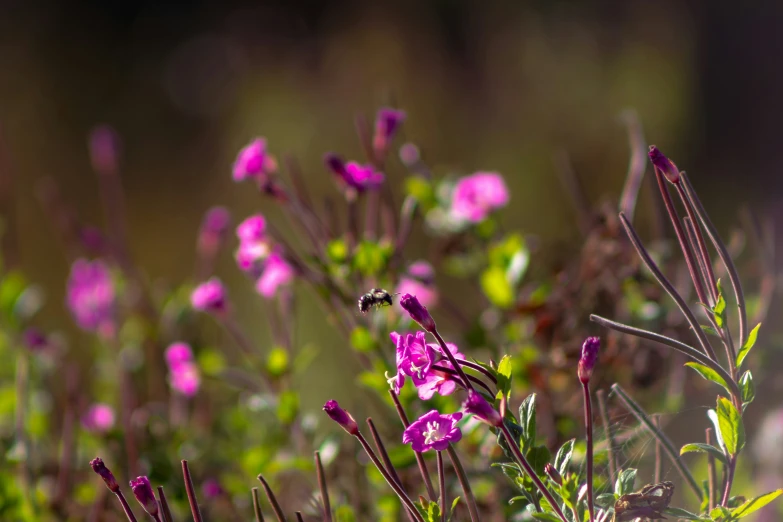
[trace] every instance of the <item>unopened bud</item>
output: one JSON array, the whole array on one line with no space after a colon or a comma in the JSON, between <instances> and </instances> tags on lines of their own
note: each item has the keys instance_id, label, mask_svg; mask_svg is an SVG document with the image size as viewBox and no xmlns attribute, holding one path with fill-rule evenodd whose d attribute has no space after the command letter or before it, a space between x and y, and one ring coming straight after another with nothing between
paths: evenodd
<instances>
[{"instance_id":1,"label":"unopened bud","mask_svg":"<svg viewBox=\"0 0 783 522\"><path fill-rule=\"evenodd\" d=\"M680 176L677 166L658 149L655 145L651 145L649 149L648 155L654 167L662 173L670 182L675 184L679 183Z\"/></svg>"},{"instance_id":2,"label":"unopened bud","mask_svg":"<svg viewBox=\"0 0 783 522\"><path fill-rule=\"evenodd\" d=\"M434 320L428 311L426 307L422 305L414 295L408 294L404 294L400 300L400 305L410 316L417 323L426 331L432 333L436 332L436 325Z\"/></svg>"},{"instance_id":3,"label":"unopened bud","mask_svg":"<svg viewBox=\"0 0 783 522\"><path fill-rule=\"evenodd\" d=\"M336 400L329 400L324 405L323 409L331 419L338 423L345 431L354 436L358 435L359 431L358 425L353 418L348 412L341 408Z\"/></svg>"},{"instance_id":4,"label":"unopened bud","mask_svg":"<svg viewBox=\"0 0 783 522\"><path fill-rule=\"evenodd\" d=\"M102 459L98 457L90 461L90 464L94 472L100 476L112 492L117 493L120 488L113 474L105 465Z\"/></svg>"},{"instance_id":5,"label":"unopened bud","mask_svg":"<svg viewBox=\"0 0 783 522\"><path fill-rule=\"evenodd\" d=\"M578 365L578 376L580 381L584 384L588 383L592 375L593 370L597 360L598 352L600 345L600 339L597 337L588 337L583 343L581 355Z\"/></svg>"},{"instance_id":6,"label":"unopened bud","mask_svg":"<svg viewBox=\"0 0 783 522\"><path fill-rule=\"evenodd\" d=\"M545 473L549 478L553 482L559 486L563 485L562 477L558 471L551 463L547 463L544 469Z\"/></svg>"}]
</instances>

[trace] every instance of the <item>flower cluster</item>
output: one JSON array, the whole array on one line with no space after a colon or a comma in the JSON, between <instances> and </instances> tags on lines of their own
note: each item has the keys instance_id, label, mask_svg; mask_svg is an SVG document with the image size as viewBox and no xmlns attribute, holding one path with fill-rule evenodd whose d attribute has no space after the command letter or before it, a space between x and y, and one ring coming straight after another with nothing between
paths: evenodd
<instances>
[{"instance_id":1,"label":"flower cluster","mask_svg":"<svg viewBox=\"0 0 783 522\"><path fill-rule=\"evenodd\" d=\"M101 260L90 261L83 259L78 259L73 263L67 284L66 303L76 322L82 329L98 333L107 338L115 333L115 290L111 275L107 266Z\"/></svg>"},{"instance_id":2,"label":"flower cluster","mask_svg":"<svg viewBox=\"0 0 783 522\"><path fill-rule=\"evenodd\" d=\"M192 397L197 393L200 386L200 372L194 360L191 348L187 343L178 342L171 345L166 349L165 358L169 371L169 381L172 388L181 394L187 397Z\"/></svg>"},{"instance_id":3,"label":"flower cluster","mask_svg":"<svg viewBox=\"0 0 783 522\"><path fill-rule=\"evenodd\" d=\"M501 175L494 172L477 172L471 175L461 178L455 185L452 196L450 212L453 218L459 221L466 221L472 223L479 223L488 217L490 213L507 205L510 198L508 189Z\"/></svg>"},{"instance_id":4,"label":"flower cluster","mask_svg":"<svg viewBox=\"0 0 783 522\"><path fill-rule=\"evenodd\" d=\"M394 332L389 335L396 348L396 361L397 373L388 380L396 394L400 392L405 383L406 377L410 378L417 390L420 399L428 400L436 393L443 396L450 395L456 389L457 383L453 376L454 369L438 344L426 344L426 332L419 331L414 334L409 333L404 335ZM448 347L454 357L458 359L463 359L456 345L449 343Z\"/></svg>"},{"instance_id":5,"label":"flower cluster","mask_svg":"<svg viewBox=\"0 0 783 522\"><path fill-rule=\"evenodd\" d=\"M281 249L275 247L266 230L266 221L263 215L257 214L246 218L236 229L239 245L235 256L238 267L256 281L256 289L264 298L271 298L275 296L279 288L290 284L296 274L295 270L282 254Z\"/></svg>"},{"instance_id":6,"label":"flower cluster","mask_svg":"<svg viewBox=\"0 0 783 522\"><path fill-rule=\"evenodd\" d=\"M277 167L277 163L275 159L267 150L266 138L257 138L240 150L233 166L233 178L236 182L252 179L262 184L266 181L267 176L275 171Z\"/></svg>"}]
</instances>

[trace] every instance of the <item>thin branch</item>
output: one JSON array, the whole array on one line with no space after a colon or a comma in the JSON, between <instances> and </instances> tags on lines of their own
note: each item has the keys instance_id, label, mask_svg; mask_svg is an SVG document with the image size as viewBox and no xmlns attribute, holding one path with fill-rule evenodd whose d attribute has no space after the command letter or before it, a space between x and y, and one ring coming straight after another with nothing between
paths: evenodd
<instances>
[{"instance_id":1,"label":"thin branch","mask_svg":"<svg viewBox=\"0 0 783 522\"><path fill-rule=\"evenodd\" d=\"M253 503L254 514L257 522L264 522L264 517L260 505L260 501L258 493L258 487L253 487L251 492Z\"/></svg>"},{"instance_id":2,"label":"thin branch","mask_svg":"<svg viewBox=\"0 0 783 522\"><path fill-rule=\"evenodd\" d=\"M437 499L429 472L427 468L426 463L421 452L413 451L421 474L425 484L430 501L434 501ZM410 423L398 396L393 390L388 390L404 428L407 429Z\"/></svg>"},{"instance_id":3,"label":"thin branch","mask_svg":"<svg viewBox=\"0 0 783 522\"><path fill-rule=\"evenodd\" d=\"M439 480L440 504L441 518L441 522L447 522L447 501L444 466L443 460L442 451L437 451L436 455L437 463L437 468Z\"/></svg>"},{"instance_id":4,"label":"thin branch","mask_svg":"<svg viewBox=\"0 0 783 522\"><path fill-rule=\"evenodd\" d=\"M599 408L599 413L603 426L607 445L608 463L610 483L614 484L617 477L616 456L614 451L615 447L613 433L613 429L609 418L606 398L606 394L604 390L599 390L596 392Z\"/></svg>"},{"instance_id":5,"label":"thin branch","mask_svg":"<svg viewBox=\"0 0 783 522\"><path fill-rule=\"evenodd\" d=\"M401 490L405 491L401 480L392 462L380 436L371 418L367 418L366 421L371 433L376 449L381 456L384 465L389 474ZM407 514L408 518L411 522L415 522L415 515L408 511Z\"/></svg>"},{"instance_id":6,"label":"thin branch","mask_svg":"<svg viewBox=\"0 0 783 522\"><path fill-rule=\"evenodd\" d=\"M621 114L621 118L627 127L629 144L631 150L631 154L625 183L620 200L620 211L624 212L632 221L634 215L639 191L644 175L647 163L645 150L647 150L642 128L637 113L633 110L626 110Z\"/></svg>"},{"instance_id":7,"label":"thin branch","mask_svg":"<svg viewBox=\"0 0 783 522\"><path fill-rule=\"evenodd\" d=\"M283 511L271 488L263 476L260 474L256 477L262 484L268 499L277 518L278 522L288 522Z\"/></svg>"},{"instance_id":8,"label":"thin branch","mask_svg":"<svg viewBox=\"0 0 783 522\"><path fill-rule=\"evenodd\" d=\"M191 473L190 473L187 460L182 460L181 462L186 492L194 521L195 522L203 522L203 518L199 508Z\"/></svg>"},{"instance_id":9,"label":"thin branch","mask_svg":"<svg viewBox=\"0 0 783 522\"><path fill-rule=\"evenodd\" d=\"M159 499L164 522L173 522L173 519L168 502L164 492L164 488L161 486L157 487Z\"/></svg>"},{"instance_id":10,"label":"thin branch","mask_svg":"<svg viewBox=\"0 0 783 522\"><path fill-rule=\"evenodd\" d=\"M480 522L480 517L475 498L467 476L460 460L455 450L452 445L448 445L447 452L457 475L457 477L463 491L470 516L472 522Z\"/></svg>"},{"instance_id":11,"label":"thin branch","mask_svg":"<svg viewBox=\"0 0 783 522\"><path fill-rule=\"evenodd\" d=\"M332 522L332 515L325 473L324 471L319 452L315 451L314 456L316 468L317 479L321 495L324 520L324 522Z\"/></svg>"}]
</instances>

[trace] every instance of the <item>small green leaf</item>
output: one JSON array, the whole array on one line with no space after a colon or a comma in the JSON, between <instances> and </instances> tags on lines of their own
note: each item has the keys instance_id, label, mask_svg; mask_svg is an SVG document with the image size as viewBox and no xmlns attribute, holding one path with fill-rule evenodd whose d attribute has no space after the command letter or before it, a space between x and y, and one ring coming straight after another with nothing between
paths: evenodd
<instances>
[{"instance_id":1,"label":"small green leaf","mask_svg":"<svg viewBox=\"0 0 783 522\"><path fill-rule=\"evenodd\" d=\"M597 496L595 500L595 504L602 508L606 508L613 507L616 501L619 497L613 493L602 493Z\"/></svg>"},{"instance_id":2,"label":"small green leaf","mask_svg":"<svg viewBox=\"0 0 783 522\"><path fill-rule=\"evenodd\" d=\"M330 241L326 246L326 251L327 255L332 262L340 264L344 263L348 259L349 251L346 241L340 238Z\"/></svg>"},{"instance_id":3,"label":"small green leaf","mask_svg":"<svg viewBox=\"0 0 783 522\"><path fill-rule=\"evenodd\" d=\"M721 328L725 325L725 316L726 302L721 292L718 296L718 299L715 305L712 309L715 321L718 327Z\"/></svg>"},{"instance_id":4,"label":"small green leaf","mask_svg":"<svg viewBox=\"0 0 783 522\"><path fill-rule=\"evenodd\" d=\"M536 437L536 407L535 403L536 395L534 392L525 398L519 408L519 420L522 431L522 446L523 452L534 444Z\"/></svg>"},{"instance_id":5,"label":"small green leaf","mask_svg":"<svg viewBox=\"0 0 783 522\"><path fill-rule=\"evenodd\" d=\"M631 468L622 471L618 476L615 485L615 493L619 496L632 493L634 489L634 484L637 472L636 469Z\"/></svg>"},{"instance_id":6,"label":"small green leaf","mask_svg":"<svg viewBox=\"0 0 783 522\"><path fill-rule=\"evenodd\" d=\"M725 456L721 450L711 445L703 443L691 443L683 446L680 451L680 455L694 452L711 454L717 460L725 464L726 460Z\"/></svg>"},{"instance_id":7,"label":"small green leaf","mask_svg":"<svg viewBox=\"0 0 783 522\"><path fill-rule=\"evenodd\" d=\"M538 476L545 476L544 468L551 458L551 454L546 446L534 446L527 452L526 457Z\"/></svg>"},{"instance_id":8,"label":"small green leaf","mask_svg":"<svg viewBox=\"0 0 783 522\"><path fill-rule=\"evenodd\" d=\"M733 509L731 512L732 517L739 519L744 517L762 508L774 500L782 494L783 494L783 489L778 489L747 501L738 507Z\"/></svg>"},{"instance_id":9,"label":"small green leaf","mask_svg":"<svg viewBox=\"0 0 783 522\"><path fill-rule=\"evenodd\" d=\"M535 512L531 514L533 519L538 520L549 522L562 522L560 518L553 513L545 512Z\"/></svg>"},{"instance_id":10,"label":"small green leaf","mask_svg":"<svg viewBox=\"0 0 783 522\"><path fill-rule=\"evenodd\" d=\"M287 350L281 347L275 347L270 352L267 358L266 368L269 374L274 377L278 377L286 373L289 367L289 358Z\"/></svg>"},{"instance_id":11,"label":"small green leaf","mask_svg":"<svg viewBox=\"0 0 783 522\"><path fill-rule=\"evenodd\" d=\"M514 303L515 295L514 288L507 279L505 269L498 266L491 266L483 271L480 277L480 281L483 292L489 301L495 306L502 309L508 308Z\"/></svg>"},{"instance_id":12,"label":"small green leaf","mask_svg":"<svg viewBox=\"0 0 783 522\"><path fill-rule=\"evenodd\" d=\"M675 507L669 507L664 510L663 513L674 517L679 519L693 521L708 521L711 519L709 517L705 517L700 515L694 514L683 509Z\"/></svg>"},{"instance_id":13,"label":"small green leaf","mask_svg":"<svg viewBox=\"0 0 783 522\"><path fill-rule=\"evenodd\" d=\"M202 349L197 356L198 365L204 374L210 376L216 376L222 373L226 367L226 360L221 351L213 349Z\"/></svg>"},{"instance_id":14,"label":"small green leaf","mask_svg":"<svg viewBox=\"0 0 783 522\"><path fill-rule=\"evenodd\" d=\"M453 518L460 500L460 498L458 495L452 502L447 521L450 522Z\"/></svg>"},{"instance_id":15,"label":"small green leaf","mask_svg":"<svg viewBox=\"0 0 783 522\"><path fill-rule=\"evenodd\" d=\"M720 336L717 331L713 328L709 326L705 325L700 325L701 329L707 333L716 337L720 337Z\"/></svg>"},{"instance_id":16,"label":"small green leaf","mask_svg":"<svg viewBox=\"0 0 783 522\"><path fill-rule=\"evenodd\" d=\"M279 394L278 402L277 415L280 421L285 425L291 424L295 420L299 410L299 401L298 394L293 391L285 391Z\"/></svg>"},{"instance_id":17,"label":"small green leaf","mask_svg":"<svg viewBox=\"0 0 783 522\"><path fill-rule=\"evenodd\" d=\"M554 466L563 477L567 474L569 465L573 454L575 439L571 439L563 444L556 454L554 464Z\"/></svg>"},{"instance_id":18,"label":"small green leaf","mask_svg":"<svg viewBox=\"0 0 783 522\"><path fill-rule=\"evenodd\" d=\"M708 418L713 425L715 434L718 442L719 447L723 450L725 450L725 445L720 430L717 413L714 409L708 409L707 414Z\"/></svg>"},{"instance_id":19,"label":"small green leaf","mask_svg":"<svg viewBox=\"0 0 783 522\"><path fill-rule=\"evenodd\" d=\"M727 383L717 372L708 366L693 362L688 362L684 365L691 368L700 374L704 378L721 386L731 395L731 392Z\"/></svg>"},{"instance_id":20,"label":"small green leaf","mask_svg":"<svg viewBox=\"0 0 783 522\"><path fill-rule=\"evenodd\" d=\"M740 368L748 354L751 349L755 345L757 338L759 329L761 326L760 322L756 327L752 329L745 344L744 344L737 355L737 359L736 364L737 368Z\"/></svg>"},{"instance_id":21,"label":"small green leaf","mask_svg":"<svg viewBox=\"0 0 783 522\"><path fill-rule=\"evenodd\" d=\"M718 397L716 410L721 435L727 450L731 455L735 455L743 448L745 441L745 436L742 418L737 410L729 400L723 397Z\"/></svg>"},{"instance_id":22,"label":"small green leaf","mask_svg":"<svg viewBox=\"0 0 783 522\"><path fill-rule=\"evenodd\" d=\"M381 273L385 268L392 250L386 246L376 241L371 241L365 240L358 244L355 249L352 261L353 267L365 276L372 276Z\"/></svg>"},{"instance_id":23,"label":"small green leaf","mask_svg":"<svg viewBox=\"0 0 783 522\"><path fill-rule=\"evenodd\" d=\"M709 514L710 518L714 521L719 521L723 522L730 516L730 512L726 507L718 506L711 510Z\"/></svg>"},{"instance_id":24,"label":"small green leaf","mask_svg":"<svg viewBox=\"0 0 783 522\"><path fill-rule=\"evenodd\" d=\"M497 367L497 375L498 381L497 385L498 389L498 398L505 394L507 398L510 398L510 394L512 375L512 371L511 356L507 355L504 355Z\"/></svg>"},{"instance_id":25,"label":"small green leaf","mask_svg":"<svg viewBox=\"0 0 783 522\"><path fill-rule=\"evenodd\" d=\"M373 351L376 346L376 341L369 329L363 326L356 326L351 333L350 338L351 345L357 352L366 353Z\"/></svg>"},{"instance_id":26,"label":"small green leaf","mask_svg":"<svg viewBox=\"0 0 783 522\"><path fill-rule=\"evenodd\" d=\"M741 391L742 397L743 406L752 402L755 397L755 387L752 375L749 369L744 372L739 381L739 386Z\"/></svg>"}]
</instances>

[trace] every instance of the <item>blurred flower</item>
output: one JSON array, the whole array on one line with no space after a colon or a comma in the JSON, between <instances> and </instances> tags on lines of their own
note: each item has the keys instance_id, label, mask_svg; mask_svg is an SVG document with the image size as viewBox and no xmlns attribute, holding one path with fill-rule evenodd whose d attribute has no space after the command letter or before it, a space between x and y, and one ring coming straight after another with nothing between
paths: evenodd
<instances>
[{"instance_id":1,"label":"blurred flower","mask_svg":"<svg viewBox=\"0 0 783 522\"><path fill-rule=\"evenodd\" d=\"M271 298L275 296L279 287L287 285L295 278L295 270L282 256L277 253L273 253L265 260L263 271L256 284L256 288L259 293L266 298Z\"/></svg>"},{"instance_id":2,"label":"blurred flower","mask_svg":"<svg viewBox=\"0 0 783 522\"><path fill-rule=\"evenodd\" d=\"M324 405L323 409L331 419L339 424L345 431L354 436L359 433L358 425L353 418L348 412L341 408L336 400L329 400Z\"/></svg>"},{"instance_id":3,"label":"blurred flower","mask_svg":"<svg viewBox=\"0 0 783 522\"><path fill-rule=\"evenodd\" d=\"M157 517L158 513L158 504L154 494L148 477L144 476L140 476L133 480L130 481L130 486L135 497L139 503L150 516Z\"/></svg>"},{"instance_id":4,"label":"blurred flower","mask_svg":"<svg viewBox=\"0 0 783 522\"><path fill-rule=\"evenodd\" d=\"M120 490L119 486L113 474L105 465L102 459L97 457L89 462L94 472L100 476L111 491L116 493Z\"/></svg>"},{"instance_id":5,"label":"blurred flower","mask_svg":"<svg viewBox=\"0 0 783 522\"><path fill-rule=\"evenodd\" d=\"M242 221L237 227L236 234L241 243L251 242L252 243L266 240L266 220L262 214L255 214Z\"/></svg>"},{"instance_id":6,"label":"blurred flower","mask_svg":"<svg viewBox=\"0 0 783 522\"><path fill-rule=\"evenodd\" d=\"M239 269L248 274L255 279L259 277L263 270L265 259L270 255L270 245L265 242L245 242L240 244L235 254L235 260Z\"/></svg>"},{"instance_id":7,"label":"blurred flower","mask_svg":"<svg viewBox=\"0 0 783 522\"><path fill-rule=\"evenodd\" d=\"M399 156L402 163L407 167L412 167L419 163L420 159L420 153L419 149L415 144L411 143L406 143L400 147L399 152Z\"/></svg>"},{"instance_id":8,"label":"blurred flower","mask_svg":"<svg viewBox=\"0 0 783 522\"><path fill-rule=\"evenodd\" d=\"M277 166L274 158L266 150L266 138L257 138L248 145L240 150L233 167L233 177L234 181L241 181L252 178L263 181L269 173L274 172Z\"/></svg>"},{"instance_id":9,"label":"blurred flower","mask_svg":"<svg viewBox=\"0 0 783 522\"><path fill-rule=\"evenodd\" d=\"M462 433L456 423L462 418L463 414L459 412L451 414L442 415L436 410L431 410L412 423L404 430L402 442L411 444L412 449L417 452L423 452L433 449L439 451L446 449L450 443L455 443L462 439Z\"/></svg>"},{"instance_id":10,"label":"blurred flower","mask_svg":"<svg viewBox=\"0 0 783 522\"><path fill-rule=\"evenodd\" d=\"M426 331L432 333L436 330L436 325L433 319L427 310L428 309L419 302L415 295L407 294L403 294L400 300L400 305L410 316L417 323Z\"/></svg>"},{"instance_id":11,"label":"blurred flower","mask_svg":"<svg viewBox=\"0 0 783 522\"><path fill-rule=\"evenodd\" d=\"M597 360L598 352L600 345L600 339L597 337L588 337L583 343L581 355L578 365L578 375L579 379L583 384L587 384L590 379Z\"/></svg>"},{"instance_id":12,"label":"blurred flower","mask_svg":"<svg viewBox=\"0 0 783 522\"><path fill-rule=\"evenodd\" d=\"M375 130L373 138L373 148L376 154L382 159L388 150L390 143L393 139L400 125L406 119L406 113L400 110L384 107L378 111L375 122Z\"/></svg>"},{"instance_id":13,"label":"blurred flower","mask_svg":"<svg viewBox=\"0 0 783 522\"><path fill-rule=\"evenodd\" d=\"M76 322L82 329L95 332L108 337L113 334L115 329L114 319L115 297L114 286L109 269L102 261L98 260L91 262L84 259L78 259L73 263L67 285L66 303Z\"/></svg>"},{"instance_id":14,"label":"blurred flower","mask_svg":"<svg viewBox=\"0 0 783 522\"><path fill-rule=\"evenodd\" d=\"M359 192L363 192L370 188L377 188L384 182L384 174L376 171L371 165L361 165L355 162L350 162L346 164L339 156L333 153L328 153L325 157L324 161L326 166L333 172L340 183Z\"/></svg>"},{"instance_id":15,"label":"blurred flower","mask_svg":"<svg viewBox=\"0 0 783 522\"><path fill-rule=\"evenodd\" d=\"M40 330L34 327L30 327L23 332L22 339L24 346L33 352L41 352L50 346L50 343L46 335Z\"/></svg>"},{"instance_id":16,"label":"blurred flower","mask_svg":"<svg viewBox=\"0 0 783 522\"><path fill-rule=\"evenodd\" d=\"M214 499L219 497L223 495L224 491L220 483L217 479L209 478L204 481L202 485L202 489L204 496L208 499Z\"/></svg>"},{"instance_id":17,"label":"blurred flower","mask_svg":"<svg viewBox=\"0 0 783 522\"><path fill-rule=\"evenodd\" d=\"M81 244L88 253L95 255L101 255L105 253L107 249L107 240L104 233L100 228L90 225L86 225L79 228L78 233L78 237Z\"/></svg>"},{"instance_id":18,"label":"blurred flower","mask_svg":"<svg viewBox=\"0 0 783 522\"><path fill-rule=\"evenodd\" d=\"M199 233L197 249L203 255L214 255L220 247L224 240L230 224L231 219L229 211L225 207L217 206L208 210L204 216Z\"/></svg>"},{"instance_id":19,"label":"blurred flower","mask_svg":"<svg viewBox=\"0 0 783 522\"><path fill-rule=\"evenodd\" d=\"M509 202L509 192L503 179L498 173L490 172L478 172L469 176L461 178L456 184L453 191L450 212L453 217L459 220L477 223L487 218L492 211L504 207Z\"/></svg>"},{"instance_id":20,"label":"blurred flower","mask_svg":"<svg viewBox=\"0 0 783 522\"><path fill-rule=\"evenodd\" d=\"M193 354L191 348L187 343L181 342L177 342L170 345L165 352L165 360L170 369L177 367L184 363L193 362Z\"/></svg>"},{"instance_id":21,"label":"blurred flower","mask_svg":"<svg viewBox=\"0 0 783 522\"><path fill-rule=\"evenodd\" d=\"M434 306L438 303L439 294L433 285L434 275L434 271L431 265L425 261L417 261L410 265L406 274L402 276L395 293L415 295L419 300L421 304L427 307Z\"/></svg>"},{"instance_id":22,"label":"blurred flower","mask_svg":"<svg viewBox=\"0 0 783 522\"><path fill-rule=\"evenodd\" d=\"M95 403L88 408L82 419L82 426L86 431L99 434L107 433L115 424L115 414L113 408L107 404L103 403Z\"/></svg>"},{"instance_id":23,"label":"blurred flower","mask_svg":"<svg viewBox=\"0 0 783 522\"><path fill-rule=\"evenodd\" d=\"M654 167L658 170L672 183L678 183L680 178L678 167L673 162L660 152L660 150L654 145L650 145L648 155Z\"/></svg>"},{"instance_id":24,"label":"blurred flower","mask_svg":"<svg viewBox=\"0 0 783 522\"><path fill-rule=\"evenodd\" d=\"M226 291L221 281L216 276L212 278L196 287L191 295L191 304L194 309L209 313L222 313L226 311L227 306Z\"/></svg>"},{"instance_id":25,"label":"blurred flower","mask_svg":"<svg viewBox=\"0 0 783 522\"><path fill-rule=\"evenodd\" d=\"M479 420L495 427L500 427L502 423L502 419L498 411L491 405L477 392L473 390L470 390L467 400L464 402L463 406L466 412L473 415Z\"/></svg>"},{"instance_id":26,"label":"blurred flower","mask_svg":"<svg viewBox=\"0 0 783 522\"><path fill-rule=\"evenodd\" d=\"M169 369L170 375L169 379L171 387L183 395L189 397L194 396L198 391L200 384L200 373L198 367L193 360L193 354L189 345L180 342L172 344L168 347L165 353L165 358Z\"/></svg>"},{"instance_id":27,"label":"blurred flower","mask_svg":"<svg viewBox=\"0 0 783 522\"><path fill-rule=\"evenodd\" d=\"M94 128L91 132L89 138L89 149L91 162L94 170L99 174L114 173L118 170L118 149L119 139L113 128L107 125L102 125Z\"/></svg>"}]
</instances>

